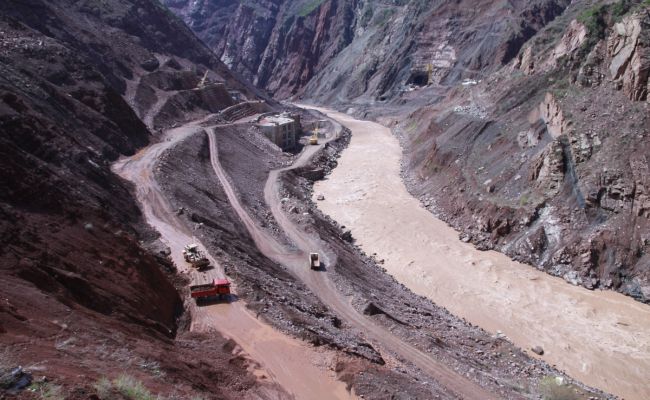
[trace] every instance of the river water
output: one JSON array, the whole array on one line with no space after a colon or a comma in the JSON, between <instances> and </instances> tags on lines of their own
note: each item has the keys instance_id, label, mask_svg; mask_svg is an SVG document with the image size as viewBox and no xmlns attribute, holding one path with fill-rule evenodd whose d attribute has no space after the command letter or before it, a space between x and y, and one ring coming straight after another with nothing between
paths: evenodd
<instances>
[{"instance_id":1,"label":"river water","mask_svg":"<svg viewBox=\"0 0 650 400\"><path fill-rule=\"evenodd\" d=\"M400 177L401 147L389 129L376 123L356 120L345 114L328 112L329 116L352 130L352 139L349 147L344 151L337 167L327 179L316 184L313 197L323 193L325 200L317 202L321 210L351 230L354 237L365 252L385 261L384 267L399 281L418 294L426 296L439 305L492 333L502 332L519 347L528 350L534 346L542 346L545 352L541 358L584 383L628 399L650 400L650 307L612 291L589 291L512 260L500 253L478 251L471 245L459 241L457 232L433 216L409 194Z\"/></svg>"}]
</instances>

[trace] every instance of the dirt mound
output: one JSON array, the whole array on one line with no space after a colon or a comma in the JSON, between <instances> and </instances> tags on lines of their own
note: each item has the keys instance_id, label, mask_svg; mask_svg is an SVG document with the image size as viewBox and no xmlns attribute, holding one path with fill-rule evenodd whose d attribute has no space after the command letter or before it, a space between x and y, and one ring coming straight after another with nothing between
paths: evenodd
<instances>
[{"instance_id":1,"label":"dirt mound","mask_svg":"<svg viewBox=\"0 0 650 400\"><path fill-rule=\"evenodd\" d=\"M180 71L174 70L168 71L158 70L142 77L141 84L151 86L166 91L190 90L196 88L202 78L193 71Z\"/></svg>"},{"instance_id":2,"label":"dirt mound","mask_svg":"<svg viewBox=\"0 0 650 400\"><path fill-rule=\"evenodd\" d=\"M170 94L153 118L153 127L160 128L171 125L176 122L184 122L199 118L212 113L217 113L234 104L234 102L223 84L211 84L205 87L188 90L180 91Z\"/></svg>"}]
</instances>

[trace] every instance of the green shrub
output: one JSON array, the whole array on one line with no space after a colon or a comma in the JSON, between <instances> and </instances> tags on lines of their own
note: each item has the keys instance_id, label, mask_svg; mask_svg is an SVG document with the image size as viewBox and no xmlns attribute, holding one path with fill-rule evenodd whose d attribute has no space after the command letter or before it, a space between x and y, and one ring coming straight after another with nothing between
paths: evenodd
<instances>
[{"instance_id":1,"label":"green shrub","mask_svg":"<svg viewBox=\"0 0 650 400\"><path fill-rule=\"evenodd\" d=\"M614 3L595 6L585 11L578 17L578 21L582 23L587 29L590 36L595 36L602 39L605 35L607 27L608 27L619 21L626 15L638 9L638 8L650 4L650 0L645 0L641 2L638 0L620 0Z\"/></svg>"},{"instance_id":2,"label":"green shrub","mask_svg":"<svg viewBox=\"0 0 650 400\"><path fill-rule=\"evenodd\" d=\"M527 195L526 194L522 194L519 199L519 204L520 206L524 206L528 204L529 203L529 199Z\"/></svg>"},{"instance_id":3,"label":"green shrub","mask_svg":"<svg viewBox=\"0 0 650 400\"><path fill-rule=\"evenodd\" d=\"M113 389L113 386L111 382L106 378L104 377L94 384L94 387L96 391L99 398L102 399L106 399L110 396Z\"/></svg>"},{"instance_id":4,"label":"green shrub","mask_svg":"<svg viewBox=\"0 0 650 400\"><path fill-rule=\"evenodd\" d=\"M577 19L581 23L587 28L587 38L583 44L580 51L580 58L584 58L599 41L606 37L607 29L615 23L621 20L624 16L636 11L643 7L650 5L650 0L620 0L614 3L597 5L583 12Z\"/></svg>"},{"instance_id":5,"label":"green shrub","mask_svg":"<svg viewBox=\"0 0 650 400\"><path fill-rule=\"evenodd\" d=\"M599 5L591 8L582 13L578 18L578 21L586 27L590 39L600 39L604 38L607 25L605 18L606 16L608 5Z\"/></svg>"}]
</instances>

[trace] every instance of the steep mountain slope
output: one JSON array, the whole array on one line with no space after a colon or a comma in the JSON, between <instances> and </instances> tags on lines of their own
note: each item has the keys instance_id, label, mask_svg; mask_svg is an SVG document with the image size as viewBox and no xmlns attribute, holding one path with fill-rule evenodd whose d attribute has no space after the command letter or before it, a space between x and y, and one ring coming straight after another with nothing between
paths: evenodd
<instances>
[{"instance_id":1,"label":"steep mountain slope","mask_svg":"<svg viewBox=\"0 0 650 400\"><path fill-rule=\"evenodd\" d=\"M483 2L478 6L473 2L452 3L441 1L426 2L416 1L303 1L223 2L169 0L165 3L182 16L195 31L230 67L277 96L284 97L304 92L307 98L320 98L329 102L338 99L351 100L363 95L365 99L379 99L396 94L404 83L427 84L429 64L435 72L432 77L436 84L491 71L514 56L521 45L546 23L561 12L569 2L560 0L518 1L497 1Z\"/></svg>"},{"instance_id":2,"label":"steep mountain slope","mask_svg":"<svg viewBox=\"0 0 650 400\"><path fill-rule=\"evenodd\" d=\"M648 105L648 4L643 1L538 1L438 2L402 1L239 2L190 2L178 0L167 2L220 55L223 61L277 96L300 98L345 109L355 114L392 122L405 147L405 174L412 190L432 211L463 232L462 237L484 248L495 248L584 287L614 288L645 302L650 301L650 266L648 262L647 163Z\"/></svg>"},{"instance_id":3,"label":"steep mountain slope","mask_svg":"<svg viewBox=\"0 0 650 400\"><path fill-rule=\"evenodd\" d=\"M404 138L408 157L408 170L414 192L428 202L433 210L467 234L463 237L487 248L495 248L586 288L614 288L645 302L650 301L650 266L647 258L650 229L647 209L648 147L646 137L650 132L647 97L648 73L648 7L628 2L617 2L611 5L576 3L526 45L511 63L476 85L456 85L437 105L420 109L397 128Z\"/></svg>"},{"instance_id":4,"label":"steep mountain slope","mask_svg":"<svg viewBox=\"0 0 650 400\"><path fill-rule=\"evenodd\" d=\"M222 398L240 398L242 391L255 390L255 378L247 372L245 362L234 360L231 344L221 337L206 345L202 336L185 336L175 341L183 303L168 274L172 267L164 258L142 246L156 238L143 226L140 212L125 183L110 172L109 163L121 155L133 154L152 139L150 131L124 98L140 78L159 68L159 59L172 63L172 69L201 75L209 68L209 79L254 98L256 92L229 73L180 21L154 1L5 1L0 4L0 183L0 259L1 283L0 326L2 390L6 388L7 369L19 365L35 367L54 387L62 385L90 395L93 383L101 377L115 378L123 372L134 376L163 393L177 392L181 396L191 396L200 388ZM221 108L233 103L227 91ZM195 106L199 110L215 104L206 101ZM214 382L214 375L223 376L223 382Z\"/></svg>"}]
</instances>

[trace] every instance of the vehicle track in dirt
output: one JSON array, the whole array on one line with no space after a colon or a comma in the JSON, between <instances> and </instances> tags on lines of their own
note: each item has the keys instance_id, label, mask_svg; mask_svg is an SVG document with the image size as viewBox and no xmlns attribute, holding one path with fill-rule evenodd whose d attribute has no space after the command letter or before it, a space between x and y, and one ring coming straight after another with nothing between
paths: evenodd
<instances>
[{"instance_id":1,"label":"vehicle track in dirt","mask_svg":"<svg viewBox=\"0 0 650 400\"><path fill-rule=\"evenodd\" d=\"M231 205L245 226L260 251L267 257L285 266L303 282L323 303L327 305L347 323L365 335L369 341L385 352L390 352L420 368L425 374L431 377L455 396L462 399L491 399L496 398L493 394L402 340L358 312L337 288L325 271L311 271L307 265L307 254L316 251L323 255L322 259L326 267L333 267L337 261L336 256L321 239L310 236L290 220L281 208L281 200L279 192L279 178L282 173L305 165L310 159L331 137L318 145L306 147L292 166L271 171L266 183L264 193L266 202L279 226L296 247L295 249L288 248L261 227L250 215L241 202L239 197L219 161L216 136L213 128L205 130L209 140L211 164L226 194Z\"/></svg>"},{"instance_id":2,"label":"vehicle track in dirt","mask_svg":"<svg viewBox=\"0 0 650 400\"><path fill-rule=\"evenodd\" d=\"M323 355L303 342L286 336L256 318L240 300L227 304L218 304L200 308L193 302L189 303L193 318L191 330L205 332L216 331L236 342L251 360L251 369L259 378L262 388L257 394L264 399L351 399L355 397L347 391L344 383L335 379L332 372L323 368ZM155 178L154 171L159 160L165 152L192 135L203 132L201 125L207 118L167 131L159 142L142 150L132 157L119 159L111 169L123 178L132 182L147 222L161 234L161 240L171 249L171 257L180 270L191 275L192 282L201 283L224 276L223 269L210 254L205 252L215 268L202 274L189 268L182 258L182 249L188 243L196 240L191 229L182 222L164 196ZM238 122L245 123L250 122L250 117ZM284 391L275 389L274 383L280 386Z\"/></svg>"}]
</instances>

